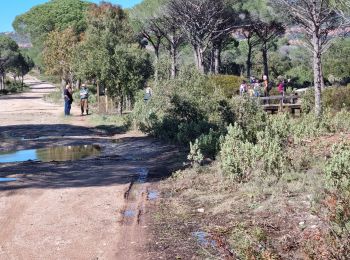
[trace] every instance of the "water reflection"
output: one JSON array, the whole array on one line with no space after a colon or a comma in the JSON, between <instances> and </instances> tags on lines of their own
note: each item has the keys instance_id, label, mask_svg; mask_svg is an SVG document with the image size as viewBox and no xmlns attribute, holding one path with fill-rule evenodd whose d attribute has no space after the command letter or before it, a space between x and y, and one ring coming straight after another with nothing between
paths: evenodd
<instances>
[{"instance_id":1,"label":"water reflection","mask_svg":"<svg viewBox=\"0 0 350 260\"><path fill-rule=\"evenodd\" d=\"M0 182L12 182L18 180L15 178L0 178Z\"/></svg>"},{"instance_id":2,"label":"water reflection","mask_svg":"<svg viewBox=\"0 0 350 260\"><path fill-rule=\"evenodd\" d=\"M83 145L81 146L60 146L48 148L39 149L35 149L16 151L5 153L0 153L0 163L8 163L30 161L39 161L43 162L58 161L70 161L82 159L91 156L98 156L101 152L100 146L94 145Z\"/></svg>"}]
</instances>

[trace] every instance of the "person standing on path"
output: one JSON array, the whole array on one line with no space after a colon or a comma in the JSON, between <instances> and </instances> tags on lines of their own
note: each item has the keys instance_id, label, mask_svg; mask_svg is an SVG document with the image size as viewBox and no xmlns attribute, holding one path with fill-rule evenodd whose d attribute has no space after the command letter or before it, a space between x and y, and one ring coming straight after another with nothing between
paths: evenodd
<instances>
[{"instance_id":1,"label":"person standing on path","mask_svg":"<svg viewBox=\"0 0 350 260\"><path fill-rule=\"evenodd\" d=\"M68 85L67 83L66 88L64 92L64 103L65 101L64 110L65 116L69 116L70 115L71 105L73 101L72 92L72 90L69 84Z\"/></svg>"},{"instance_id":2,"label":"person standing on path","mask_svg":"<svg viewBox=\"0 0 350 260\"><path fill-rule=\"evenodd\" d=\"M80 90L80 100L81 112L81 116L83 116L85 110L87 116L89 114L88 110L89 112L88 102L89 92L86 86L86 84L83 84Z\"/></svg>"}]
</instances>

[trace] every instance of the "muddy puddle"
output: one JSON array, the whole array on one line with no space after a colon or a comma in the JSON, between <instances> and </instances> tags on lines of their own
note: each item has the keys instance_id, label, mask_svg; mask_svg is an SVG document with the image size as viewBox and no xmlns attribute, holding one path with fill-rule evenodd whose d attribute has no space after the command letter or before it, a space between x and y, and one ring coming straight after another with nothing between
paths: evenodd
<instances>
[{"instance_id":1,"label":"muddy puddle","mask_svg":"<svg viewBox=\"0 0 350 260\"><path fill-rule=\"evenodd\" d=\"M198 243L202 246L209 247L207 246L216 247L216 242L209 237L211 236L207 233L202 231L197 231L199 232L193 232L192 234L196 239Z\"/></svg>"},{"instance_id":2,"label":"muddy puddle","mask_svg":"<svg viewBox=\"0 0 350 260\"><path fill-rule=\"evenodd\" d=\"M157 200L159 197L159 192L154 190L152 190L148 192L148 200L152 200L150 201Z\"/></svg>"},{"instance_id":3,"label":"muddy puddle","mask_svg":"<svg viewBox=\"0 0 350 260\"><path fill-rule=\"evenodd\" d=\"M30 161L50 162L53 161L72 161L82 159L93 156L98 156L101 152L101 148L96 145L82 145L78 146L61 146L46 148L38 149L34 149L15 151L10 152L0 153L0 163L10 163Z\"/></svg>"}]
</instances>

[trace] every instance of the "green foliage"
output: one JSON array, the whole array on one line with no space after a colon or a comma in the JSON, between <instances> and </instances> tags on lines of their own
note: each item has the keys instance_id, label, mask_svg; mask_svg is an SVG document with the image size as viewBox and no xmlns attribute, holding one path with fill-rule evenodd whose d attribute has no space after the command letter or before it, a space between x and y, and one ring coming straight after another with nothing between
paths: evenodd
<instances>
[{"instance_id":1,"label":"green foliage","mask_svg":"<svg viewBox=\"0 0 350 260\"><path fill-rule=\"evenodd\" d=\"M275 118L271 118L265 122L261 131L256 132L256 136L253 138L245 133L242 127L237 124L233 127L231 125L228 129L228 133L224 138L221 147L220 156L222 168L224 173L233 179L239 181L247 180L252 173L268 176L273 176L279 179L285 171L290 168L290 163L285 151L287 139L290 133L290 126L289 119L286 115L282 115Z\"/></svg>"},{"instance_id":2,"label":"green foliage","mask_svg":"<svg viewBox=\"0 0 350 260\"><path fill-rule=\"evenodd\" d=\"M228 127L228 134L225 136L221 145L221 153L220 151L221 164L223 171L227 176L236 181L242 181L247 179L255 161L256 151L255 153L254 145L246 140L244 136L245 136L242 128L241 128L236 124Z\"/></svg>"},{"instance_id":3,"label":"green foliage","mask_svg":"<svg viewBox=\"0 0 350 260\"><path fill-rule=\"evenodd\" d=\"M230 120L230 109L228 104L224 102L219 102L224 98L221 92L217 91L210 84L206 76L200 75L196 72L187 71L181 72L179 78L172 80L167 80L158 82L152 86L153 92L152 98L149 102L144 102L142 94L138 96L134 111L131 115L134 121L134 125L146 132L159 137L165 140L188 145L190 141L194 142L199 137L203 134L208 134L211 128L215 131L220 128L226 129L225 120Z\"/></svg>"},{"instance_id":4,"label":"green foliage","mask_svg":"<svg viewBox=\"0 0 350 260\"><path fill-rule=\"evenodd\" d=\"M76 36L85 31L87 26L86 19L86 12L91 4L85 1L77 0L53 0L46 3L33 7L27 12L16 17L13 23L13 27L18 34L29 35L33 46L28 54L40 68L43 65L42 60L42 52L44 49L44 43L48 34L53 31L59 32L71 28ZM66 41L70 39L61 39Z\"/></svg>"},{"instance_id":5,"label":"green foliage","mask_svg":"<svg viewBox=\"0 0 350 260\"><path fill-rule=\"evenodd\" d=\"M197 164L202 164L204 157L200 148L199 142L197 138L196 141L194 143L190 142L190 152L187 158L191 161Z\"/></svg>"},{"instance_id":6,"label":"green foliage","mask_svg":"<svg viewBox=\"0 0 350 260\"><path fill-rule=\"evenodd\" d=\"M22 92L27 86L20 84L22 83L16 82L9 82L6 84L6 88L7 92L6 94L10 93L12 94Z\"/></svg>"},{"instance_id":7,"label":"green foliage","mask_svg":"<svg viewBox=\"0 0 350 260\"><path fill-rule=\"evenodd\" d=\"M188 159L191 160L196 161L196 158L207 158L215 159L215 158L219 151L220 147L220 141L221 133L212 129L210 129L209 133L200 135L199 138L196 139L194 143L190 142L190 153Z\"/></svg>"},{"instance_id":8,"label":"green foliage","mask_svg":"<svg viewBox=\"0 0 350 260\"><path fill-rule=\"evenodd\" d=\"M345 109L350 110L350 87L330 87L323 90L322 95L322 101L324 109L334 111L339 111L344 108ZM310 89L303 94L302 99L302 109L304 113L308 113L313 112L314 108L314 89Z\"/></svg>"},{"instance_id":9,"label":"green foliage","mask_svg":"<svg viewBox=\"0 0 350 260\"><path fill-rule=\"evenodd\" d=\"M133 101L136 92L144 87L147 80L153 73L153 68L150 59L150 55L144 50L140 50L131 44L131 30L128 24L126 13L118 6L104 2L97 6L91 8L88 15L88 27L85 40L79 45L75 52L74 59L74 68L78 77L88 80L93 80L97 81L99 85L107 89L107 95L113 98L115 102L120 104L120 113L122 113L123 101L126 95Z\"/></svg>"},{"instance_id":10,"label":"green foliage","mask_svg":"<svg viewBox=\"0 0 350 260\"><path fill-rule=\"evenodd\" d=\"M0 36L0 78L2 84L7 82L2 82L2 78L5 78L7 72L13 72L15 79L21 77L23 78L33 67L34 65L33 61L26 55L22 54L16 42L8 37L4 36ZM15 85L16 81L13 86L8 86L11 87L10 92L16 92L18 88ZM4 86L0 86L2 88Z\"/></svg>"},{"instance_id":11,"label":"green foliage","mask_svg":"<svg viewBox=\"0 0 350 260\"><path fill-rule=\"evenodd\" d=\"M84 1L78 0L53 0L34 7L27 12L16 17L13 26L16 32L23 34L29 34L33 43L43 40L47 34L55 30L61 31L69 27L73 28L76 33L78 34L86 30L86 21L85 14L90 4Z\"/></svg>"},{"instance_id":12,"label":"green foliage","mask_svg":"<svg viewBox=\"0 0 350 260\"><path fill-rule=\"evenodd\" d=\"M214 75L209 77L210 83L217 87L221 89L227 98L231 98L232 96L239 95L239 89L243 79L242 77L231 75Z\"/></svg>"},{"instance_id":13,"label":"green foliage","mask_svg":"<svg viewBox=\"0 0 350 260\"><path fill-rule=\"evenodd\" d=\"M56 75L66 80L72 79L73 75L72 67L73 61L73 55L78 42L78 37L76 37L75 32L70 28L68 28L63 31L53 31L48 34L44 45L45 47L43 54L43 61L48 75Z\"/></svg>"},{"instance_id":14,"label":"green foliage","mask_svg":"<svg viewBox=\"0 0 350 260\"><path fill-rule=\"evenodd\" d=\"M324 71L324 76L328 78L328 79L333 78L332 83L337 82L341 83L345 79L350 77L350 66L348 60L349 55L350 56L350 38L341 38L336 41L325 55L323 59Z\"/></svg>"},{"instance_id":15,"label":"green foliage","mask_svg":"<svg viewBox=\"0 0 350 260\"><path fill-rule=\"evenodd\" d=\"M335 144L332 149L331 159L330 157L325 168L325 173L331 187L335 188L340 191L344 192L348 195L350 195L350 144L344 142L340 144Z\"/></svg>"},{"instance_id":16,"label":"green foliage","mask_svg":"<svg viewBox=\"0 0 350 260\"><path fill-rule=\"evenodd\" d=\"M247 98L236 97L231 100L232 111L234 111L234 119L241 129L242 128L244 133L244 137L249 141L255 143L257 140L257 133L265 128L265 126L267 119L267 114L263 111L261 107L255 99Z\"/></svg>"}]
</instances>

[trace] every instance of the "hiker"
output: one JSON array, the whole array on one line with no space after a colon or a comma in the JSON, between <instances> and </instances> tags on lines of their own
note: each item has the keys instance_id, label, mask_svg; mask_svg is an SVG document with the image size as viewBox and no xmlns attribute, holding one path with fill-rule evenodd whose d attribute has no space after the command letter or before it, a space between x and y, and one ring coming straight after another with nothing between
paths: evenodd
<instances>
[{"instance_id":1,"label":"hiker","mask_svg":"<svg viewBox=\"0 0 350 260\"><path fill-rule=\"evenodd\" d=\"M243 94L247 92L247 85L245 80L243 80L241 85L240 86L240 96L241 96L245 95Z\"/></svg>"},{"instance_id":2,"label":"hiker","mask_svg":"<svg viewBox=\"0 0 350 260\"><path fill-rule=\"evenodd\" d=\"M147 101L151 99L153 92L152 94L152 89L148 86L145 90L144 100Z\"/></svg>"},{"instance_id":3,"label":"hiker","mask_svg":"<svg viewBox=\"0 0 350 260\"><path fill-rule=\"evenodd\" d=\"M85 110L87 116L89 113L89 108L88 104L89 92L86 86L86 84L82 84L80 91L80 102L81 112L81 116L83 116Z\"/></svg>"},{"instance_id":4,"label":"hiker","mask_svg":"<svg viewBox=\"0 0 350 260\"><path fill-rule=\"evenodd\" d=\"M265 75L263 75L262 80L263 82L264 96L267 97L269 96L269 86L268 77Z\"/></svg>"},{"instance_id":5,"label":"hiker","mask_svg":"<svg viewBox=\"0 0 350 260\"><path fill-rule=\"evenodd\" d=\"M260 85L258 80L254 80L253 86L254 92L254 96L256 97L260 97Z\"/></svg>"},{"instance_id":6,"label":"hiker","mask_svg":"<svg viewBox=\"0 0 350 260\"><path fill-rule=\"evenodd\" d=\"M278 85L278 92L283 96L284 96L285 86L283 85L285 85L283 80L281 80Z\"/></svg>"},{"instance_id":7,"label":"hiker","mask_svg":"<svg viewBox=\"0 0 350 260\"><path fill-rule=\"evenodd\" d=\"M64 102L65 100L64 110L65 116L69 116L70 115L71 105L73 101L72 92L73 92L71 87L68 83L66 86L66 89L64 91Z\"/></svg>"}]
</instances>

